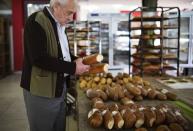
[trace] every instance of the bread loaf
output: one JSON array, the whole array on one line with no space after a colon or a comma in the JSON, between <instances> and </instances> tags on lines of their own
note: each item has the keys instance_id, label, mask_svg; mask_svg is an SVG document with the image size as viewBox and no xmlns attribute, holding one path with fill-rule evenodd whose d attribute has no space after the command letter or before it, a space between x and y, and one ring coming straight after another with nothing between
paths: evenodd
<instances>
[{"instance_id":1,"label":"bread loaf","mask_svg":"<svg viewBox=\"0 0 193 131\"><path fill-rule=\"evenodd\" d=\"M145 128L138 128L136 129L134 130L136 131L149 131Z\"/></svg>"},{"instance_id":2,"label":"bread loaf","mask_svg":"<svg viewBox=\"0 0 193 131\"><path fill-rule=\"evenodd\" d=\"M157 96L156 96L158 100L167 100L167 96L166 95L162 93L157 91Z\"/></svg>"},{"instance_id":3,"label":"bread loaf","mask_svg":"<svg viewBox=\"0 0 193 131\"><path fill-rule=\"evenodd\" d=\"M157 94L155 90L153 89L149 89L148 92L148 98L151 99L155 99L155 98Z\"/></svg>"},{"instance_id":4,"label":"bread loaf","mask_svg":"<svg viewBox=\"0 0 193 131\"><path fill-rule=\"evenodd\" d=\"M141 95L141 90L137 87L130 83L127 83L126 86L127 90L132 94L135 96L137 96Z\"/></svg>"},{"instance_id":5,"label":"bread loaf","mask_svg":"<svg viewBox=\"0 0 193 131\"><path fill-rule=\"evenodd\" d=\"M157 109L155 110L156 116L155 125L159 125L163 124L166 118L165 113L162 109Z\"/></svg>"},{"instance_id":6,"label":"bread loaf","mask_svg":"<svg viewBox=\"0 0 193 131\"><path fill-rule=\"evenodd\" d=\"M120 113L121 112L115 111L113 111L112 114L113 114L114 122L114 127L117 129L121 129L123 126L124 125L124 121Z\"/></svg>"},{"instance_id":7,"label":"bread loaf","mask_svg":"<svg viewBox=\"0 0 193 131\"><path fill-rule=\"evenodd\" d=\"M124 105L127 105L134 104L134 102L128 98L126 97L125 97L121 99L121 103Z\"/></svg>"},{"instance_id":8,"label":"bread loaf","mask_svg":"<svg viewBox=\"0 0 193 131\"><path fill-rule=\"evenodd\" d=\"M177 123L181 125L185 130L188 130L188 121L187 121L179 110L174 110L174 115L175 113Z\"/></svg>"},{"instance_id":9,"label":"bread loaf","mask_svg":"<svg viewBox=\"0 0 193 131\"><path fill-rule=\"evenodd\" d=\"M138 128L139 128L143 125L145 121L145 117L143 111L137 110L133 113L135 113L136 119L135 127Z\"/></svg>"},{"instance_id":10,"label":"bread loaf","mask_svg":"<svg viewBox=\"0 0 193 131\"><path fill-rule=\"evenodd\" d=\"M105 128L111 130L113 128L114 124L114 120L113 116L111 112L107 110L105 110L101 113L103 114L104 124Z\"/></svg>"},{"instance_id":11,"label":"bread loaf","mask_svg":"<svg viewBox=\"0 0 193 131\"><path fill-rule=\"evenodd\" d=\"M108 72L108 64L97 64L95 65L91 65L90 70L89 68L89 73L94 73L92 74L100 73L104 73Z\"/></svg>"},{"instance_id":12,"label":"bread loaf","mask_svg":"<svg viewBox=\"0 0 193 131\"><path fill-rule=\"evenodd\" d=\"M103 60L103 56L99 54L93 54L88 56L87 56L83 58L83 64L88 65L90 65L98 63L102 61Z\"/></svg>"},{"instance_id":13,"label":"bread loaf","mask_svg":"<svg viewBox=\"0 0 193 131\"><path fill-rule=\"evenodd\" d=\"M100 90L95 90L99 93L99 97L103 99L105 102L108 98L107 95L104 91Z\"/></svg>"},{"instance_id":14,"label":"bread loaf","mask_svg":"<svg viewBox=\"0 0 193 131\"><path fill-rule=\"evenodd\" d=\"M176 116L175 116L174 112L173 112L170 110L169 110L165 113L166 115L166 121L168 124L177 122Z\"/></svg>"},{"instance_id":15,"label":"bread loaf","mask_svg":"<svg viewBox=\"0 0 193 131\"><path fill-rule=\"evenodd\" d=\"M184 130L181 125L180 125L176 123L171 123L169 126L170 130L173 131L184 131Z\"/></svg>"},{"instance_id":16,"label":"bread loaf","mask_svg":"<svg viewBox=\"0 0 193 131\"><path fill-rule=\"evenodd\" d=\"M91 99L96 97L100 97L99 91L98 93L96 90L92 89L88 89L86 92L87 97Z\"/></svg>"},{"instance_id":17,"label":"bread loaf","mask_svg":"<svg viewBox=\"0 0 193 131\"><path fill-rule=\"evenodd\" d=\"M89 123L92 127L96 128L101 126L103 122L103 118L101 112L100 114L99 110L92 110L89 112L88 119Z\"/></svg>"},{"instance_id":18,"label":"bread loaf","mask_svg":"<svg viewBox=\"0 0 193 131\"><path fill-rule=\"evenodd\" d=\"M154 110L151 108L146 108L145 110L144 108L145 121L145 125L148 127L152 127L156 119L156 115Z\"/></svg>"},{"instance_id":19,"label":"bread loaf","mask_svg":"<svg viewBox=\"0 0 193 131\"><path fill-rule=\"evenodd\" d=\"M109 111L113 112L114 111L118 111L119 110L119 106L115 103L110 103L112 104L108 104L108 107Z\"/></svg>"},{"instance_id":20,"label":"bread loaf","mask_svg":"<svg viewBox=\"0 0 193 131\"><path fill-rule=\"evenodd\" d=\"M155 131L170 131L170 130L167 125L161 125L155 129L157 130Z\"/></svg>"},{"instance_id":21,"label":"bread loaf","mask_svg":"<svg viewBox=\"0 0 193 131\"><path fill-rule=\"evenodd\" d=\"M121 114L122 114L124 122L124 128L127 128L125 129L130 128L131 128L135 125L136 121L136 117L134 113L130 110L129 109L127 110L122 110Z\"/></svg>"}]
</instances>

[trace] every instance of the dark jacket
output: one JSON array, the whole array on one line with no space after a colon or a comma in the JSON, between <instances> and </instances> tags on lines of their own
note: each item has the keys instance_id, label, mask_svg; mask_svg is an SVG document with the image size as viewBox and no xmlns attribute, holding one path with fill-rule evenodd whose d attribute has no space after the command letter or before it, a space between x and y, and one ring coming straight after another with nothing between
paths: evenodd
<instances>
[{"instance_id":1,"label":"dark jacket","mask_svg":"<svg viewBox=\"0 0 193 131\"><path fill-rule=\"evenodd\" d=\"M58 58L54 58L50 56L47 54L46 45L47 41L45 32L40 25L36 22L35 23L35 18L37 14L37 12L32 14L28 19L25 25L24 34L24 58L22 75L21 80L21 86L29 91L30 91L30 83L32 67L33 65L43 69L55 72L57 72L56 90L55 97L60 97L62 93L64 81L68 82L67 83L67 87L69 87L69 77L64 77L63 73L66 73L71 75L75 74L76 66L75 62L68 62L63 60L62 53L58 36L56 23L46 8L43 9L44 14L48 17L53 26L56 38L58 42ZM70 53L71 59L73 61L77 58Z\"/></svg>"}]
</instances>

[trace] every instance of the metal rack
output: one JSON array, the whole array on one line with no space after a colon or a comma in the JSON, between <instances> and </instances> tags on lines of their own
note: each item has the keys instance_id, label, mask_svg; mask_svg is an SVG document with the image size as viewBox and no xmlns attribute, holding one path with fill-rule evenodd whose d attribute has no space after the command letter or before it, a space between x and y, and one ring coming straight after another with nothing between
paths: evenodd
<instances>
[{"instance_id":1,"label":"metal rack","mask_svg":"<svg viewBox=\"0 0 193 131\"><path fill-rule=\"evenodd\" d=\"M74 22L69 24L67 30L67 34L69 42L71 47L71 51L77 56L83 56L98 52L100 53L101 49L101 41L100 36L101 38L100 27L100 22L98 21L74 21ZM94 24L95 26L95 27L93 26Z\"/></svg>"},{"instance_id":2,"label":"metal rack","mask_svg":"<svg viewBox=\"0 0 193 131\"><path fill-rule=\"evenodd\" d=\"M147 73L149 74L150 73L155 72L161 75L165 74L166 71L170 70L174 70L176 71L176 75L179 76L179 61L180 53L179 55L180 41L180 11L178 7L155 7L153 8L157 10L150 15L152 16L145 16L145 13L152 13L152 11L150 12L144 11L144 9L150 9L147 7L138 7L129 13L129 21L128 25L129 33L129 50L130 48L129 57L129 74L138 75L140 74L142 76ZM166 30L171 29L177 30L177 36L173 37L168 37L166 31ZM166 40L176 40L177 45L170 46L165 46ZM167 21L169 20L172 19L177 20L178 25L167 25ZM133 38L138 40L138 45L134 47L132 46L132 42ZM150 39L154 43L150 46L145 45L143 41L150 41ZM177 12L177 17L169 17L170 12ZM137 30L141 31L141 35L134 35L133 36L132 31L136 31ZM168 50L175 50L175 57L170 54L168 54ZM133 14L137 12L140 12L140 15L137 17L133 17ZM135 27L131 26L134 22L138 22L139 26ZM155 40L159 40L160 42L159 46L155 46ZM154 33L152 34L144 34L144 31L151 31ZM136 54L132 54L132 49L135 48L136 50ZM175 61L175 66L174 64L170 64L170 61ZM160 32L157 34L155 34L155 30L157 30ZM132 61L132 57L135 60L137 61ZM151 24L146 23L151 22ZM133 71L130 70L133 69Z\"/></svg>"}]
</instances>

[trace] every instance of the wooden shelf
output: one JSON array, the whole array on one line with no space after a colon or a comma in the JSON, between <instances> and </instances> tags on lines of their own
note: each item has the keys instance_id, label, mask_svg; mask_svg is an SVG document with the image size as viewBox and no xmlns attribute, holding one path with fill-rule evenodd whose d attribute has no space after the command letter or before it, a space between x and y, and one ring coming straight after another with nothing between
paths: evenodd
<instances>
[{"instance_id":1,"label":"wooden shelf","mask_svg":"<svg viewBox=\"0 0 193 131\"><path fill-rule=\"evenodd\" d=\"M160 46L148 46L150 47L146 46L146 47L141 46L143 47L134 46L131 48L143 48L143 50L161 50L162 47ZM168 50L177 49L179 48L171 47L163 47L164 50Z\"/></svg>"},{"instance_id":2,"label":"wooden shelf","mask_svg":"<svg viewBox=\"0 0 193 131\"><path fill-rule=\"evenodd\" d=\"M141 39L145 40L158 39L179 39L176 37L169 37L157 35L148 35L144 36L140 35L135 35L137 36L131 36L130 39Z\"/></svg>"},{"instance_id":3,"label":"wooden shelf","mask_svg":"<svg viewBox=\"0 0 193 131\"><path fill-rule=\"evenodd\" d=\"M155 16L151 17L135 17L132 19L131 20L131 21L140 22L141 20L145 22L152 21L159 21L173 19L178 19L178 17L171 17L173 18L163 17L163 18L160 16Z\"/></svg>"},{"instance_id":4,"label":"wooden shelf","mask_svg":"<svg viewBox=\"0 0 193 131\"><path fill-rule=\"evenodd\" d=\"M142 26L144 27L133 27L129 29L132 30L142 30L140 29L147 30L160 30L163 28L161 27L150 27L152 26L148 27ZM168 27L163 27L164 30L171 29L178 29L178 27L176 26L166 26Z\"/></svg>"}]
</instances>

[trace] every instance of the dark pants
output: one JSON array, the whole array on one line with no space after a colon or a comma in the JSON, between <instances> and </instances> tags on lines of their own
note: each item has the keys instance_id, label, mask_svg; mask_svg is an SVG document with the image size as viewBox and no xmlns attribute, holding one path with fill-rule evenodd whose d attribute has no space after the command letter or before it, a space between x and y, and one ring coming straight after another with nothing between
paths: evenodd
<instances>
[{"instance_id":1,"label":"dark pants","mask_svg":"<svg viewBox=\"0 0 193 131\"><path fill-rule=\"evenodd\" d=\"M25 104L28 118L29 123L30 127L30 131L65 131L65 123L66 125L65 116L65 109L66 105L64 100L66 92L66 83L65 85L63 95L59 98L50 98L35 96L33 95L28 91L24 89L23 91Z\"/></svg>"}]
</instances>

